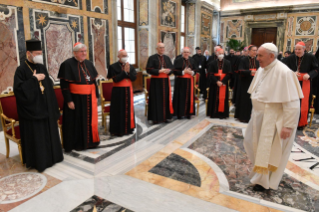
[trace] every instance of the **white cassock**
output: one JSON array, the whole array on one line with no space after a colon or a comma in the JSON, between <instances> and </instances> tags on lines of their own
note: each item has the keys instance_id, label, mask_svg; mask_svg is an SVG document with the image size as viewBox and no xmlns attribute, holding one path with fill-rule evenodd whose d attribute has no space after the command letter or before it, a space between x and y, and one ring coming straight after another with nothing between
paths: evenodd
<instances>
[{"instance_id":1,"label":"white cassock","mask_svg":"<svg viewBox=\"0 0 319 212\"><path fill-rule=\"evenodd\" d=\"M287 164L294 140L299 119L300 111L300 100L303 96L298 79L294 73L283 63L275 59L271 64L264 68L259 68L252 82L248 91L251 95L253 108L251 118L245 133L244 146L249 158L254 166L250 174L251 183L260 185L267 189L272 189L277 190ZM284 140L280 138L280 134L283 127L292 128L292 133L290 137Z\"/></svg>"}]
</instances>

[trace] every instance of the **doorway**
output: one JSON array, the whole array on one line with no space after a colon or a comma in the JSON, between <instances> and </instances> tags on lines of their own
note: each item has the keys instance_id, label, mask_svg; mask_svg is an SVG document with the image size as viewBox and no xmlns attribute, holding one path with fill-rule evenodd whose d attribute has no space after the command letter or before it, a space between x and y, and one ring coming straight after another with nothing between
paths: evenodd
<instances>
[{"instance_id":1,"label":"doorway","mask_svg":"<svg viewBox=\"0 0 319 212\"><path fill-rule=\"evenodd\" d=\"M253 28L252 31L252 42L251 44L255 45L258 47L259 47L263 44L268 42L273 43L276 45L277 35L277 27L273 27L269 28Z\"/></svg>"}]
</instances>

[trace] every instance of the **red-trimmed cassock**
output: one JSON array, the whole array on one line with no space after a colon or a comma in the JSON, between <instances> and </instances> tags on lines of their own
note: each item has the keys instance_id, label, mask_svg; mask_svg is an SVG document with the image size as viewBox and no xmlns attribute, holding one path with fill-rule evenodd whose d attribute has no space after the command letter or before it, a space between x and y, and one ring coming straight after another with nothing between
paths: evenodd
<instances>
[{"instance_id":1,"label":"red-trimmed cassock","mask_svg":"<svg viewBox=\"0 0 319 212\"><path fill-rule=\"evenodd\" d=\"M135 125L134 104L134 100L132 82L136 80L136 71L134 67L130 64L130 72L128 73L124 71L125 64L120 62L116 62L109 67L108 74L108 79L113 79L113 86L111 99L110 116L110 131L111 135L121 136L124 135L131 134L136 126Z\"/></svg>"},{"instance_id":2,"label":"red-trimmed cassock","mask_svg":"<svg viewBox=\"0 0 319 212\"><path fill-rule=\"evenodd\" d=\"M294 54L291 55L284 60L284 62L293 72L299 71L300 75L298 78L304 95L304 99L301 100L301 107L300 120L298 126L298 127L302 127L307 126L308 122L308 113L310 105L311 105L313 89L312 91L312 79L314 79L318 74L318 62L314 55L307 53L306 53L301 57L299 57ZM310 77L309 80L305 81L303 79L304 74L306 74L308 73Z\"/></svg>"},{"instance_id":3,"label":"red-trimmed cassock","mask_svg":"<svg viewBox=\"0 0 319 212\"><path fill-rule=\"evenodd\" d=\"M210 88L207 111L207 116L210 116L212 118L219 118L223 119L229 117L229 106L228 81L230 80L232 72L231 68L231 64L228 60L224 60L220 61L215 59L210 65L208 69L209 88ZM217 84L218 80L224 84L220 88Z\"/></svg>"},{"instance_id":4,"label":"red-trimmed cassock","mask_svg":"<svg viewBox=\"0 0 319 212\"><path fill-rule=\"evenodd\" d=\"M235 104L236 108L235 112L235 116L239 121L248 123L249 119L250 120L252 108L252 104L248 90L254 76L251 75L251 71L255 70L256 72L259 67L259 63L256 59L255 57L246 56L241 59L239 65L238 69L239 71L239 81L238 90L236 95L238 95Z\"/></svg>"},{"instance_id":5,"label":"red-trimmed cassock","mask_svg":"<svg viewBox=\"0 0 319 212\"><path fill-rule=\"evenodd\" d=\"M171 87L169 76L172 72L173 66L169 57L165 55L153 54L155 55L150 56L148 60L146 70L151 76L152 74L150 84L149 97L148 120L152 120L154 123L158 123L165 122L169 119L171 119L174 113L172 100ZM170 74L160 73L159 72L162 68L171 70Z\"/></svg>"},{"instance_id":6,"label":"red-trimmed cassock","mask_svg":"<svg viewBox=\"0 0 319 212\"><path fill-rule=\"evenodd\" d=\"M63 135L63 142L65 151L68 152L72 150L84 150L88 148L93 148L99 145L100 141L98 130L98 124L97 99L99 96L98 87L95 80L98 74L92 62L85 60L81 63L73 57L68 59L61 64L58 76L60 80L61 87L64 99L63 118L63 123L62 127ZM68 102L74 102L75 108L74 110L68 107Z\"/></svg>"},{"instance_id":7,"label":"red-trimmed cassock","mask_svg":"<svg viewBox=\"0 0 319 212\"><path fill-rule=\"evenodd\" d=\"M176 77L175 79L174 92L173 100L174 114L178 117L176 118L181 118L184 116L188 118L190 118L190 116L195 114L195 99L194 80L193 76L192 76L188 74L184 73L184 68L188 67L195 73L196 69L196 65L194 60L191 58L187 59L187 60L183 57L176 60L175 59L174 66L174 72L173 72Z\"/></svg>"}]
</instances>

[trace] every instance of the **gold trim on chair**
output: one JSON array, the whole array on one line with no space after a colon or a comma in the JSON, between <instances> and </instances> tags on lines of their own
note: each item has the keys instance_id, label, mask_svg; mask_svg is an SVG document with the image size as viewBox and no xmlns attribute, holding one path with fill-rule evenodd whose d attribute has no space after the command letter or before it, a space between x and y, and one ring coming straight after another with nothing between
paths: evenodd
<instances>
[{"instance_id":1,"label":"gold trim on chair","mask_svg":"<svg viewBox=\"0 0 319 212\"><path fill-rule=\"evenodd\" d=\"M200 92L199 83L200 77L200 73L194 73L196 74L192 77L194 77L194 81L195 97L198 99L196 100L195 98L195 102L197 105L197 117L199 113L200 96ZM197 74L198 74L199 80L198 79L198 85L196 79L197 78Z\"/></svg>"},{"instance_id":2,"label":"gold trim on chair","mask_svg":"<svg viewBox=\"0 0 319 212\"><path fill-rule=\"evenodd\" d=\"M309 126L310 128L312 125L312 121L314 116L315 110L314 105L314 101L316 97L314 94L312 97L312 101L311 106L309 110L309 111L311 114L311 116Z\"/></svg>"},{"instance_id":3,"label":"gold trim on chair","mask_svg":"<svg viewBox=\"0 0 319 212\"><path fill-rule=\"evenodd\" d=\"M60 123L60 117L58 121L57 124L58 122L58 127L60 132L60 136L62 148L64 148L63 138L62 123ZM54 88L52 89L61 89L60 85L56 85L52 87ZM62 111L60 107L59 109L60 115L64 116L63 115L63 109ZM62 93L62 90L61 91Z\"/></svg>"},{"instance_id":4,"label":"gold trim on chair","mask_svg":"<svg viewBox=\"0 0 319 212\"><path fill-rule=\"evenodd\" d=\"M148 111L148 107L149 91L147 89L148 85L147 87L147 79L151 79L151 76L147 75L143 75L145 76L144 79L144 86L145 102L145 114L143 115L147 116Z\"/></svg>"},{"instance_id":5,"label":"gold trim on chair","mask_svg":"<svg viewBox=\"0 0 319 212\"><path fill-rule=\"evenodd\" d=\"M110 79L106 81L100 81L99 90L100 90L101 102L102 118L102 125L105 129L105 132L107 132L107 130L106 117L110 115L110 112L104 112L104 106L109 104L112 102L110 101L105 101L105 99L103 93L103 89L102 84L105 83L113 83L113 79Z\"/></svg>"},{"instance_id":6,"label":"gold trim on chair","mask_svg":"<svg viewBox=\"0 0 319 212\"><path fill-rule=\"evenodd\" d=\"M21 143L21 139L16 138L15 128L19 123L20 122L6 116L3 112L2 106L0 100L0 112L1 116L0 116L3 129L6 146L6 158L9 158L10 150L10 145L9 140L11 140L16 143L17 143L18 146L21 163L23 164L22 150ZM0 95L0 98L14 96L14 94L15 93L11 92L8 94L4 94ZM12 129L12 136L7 133L9 129Z\"/></svg>"}]
</instances>

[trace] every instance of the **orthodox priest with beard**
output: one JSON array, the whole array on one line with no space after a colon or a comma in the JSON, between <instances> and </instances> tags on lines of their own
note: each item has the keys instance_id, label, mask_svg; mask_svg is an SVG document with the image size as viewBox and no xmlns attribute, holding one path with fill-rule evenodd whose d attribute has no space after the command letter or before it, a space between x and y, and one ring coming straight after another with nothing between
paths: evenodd
<instances>
[{"instance_id":1,"label":"orthodox priest with beard","mask_svg":"<svg viewBox=\"0 0 319 212\"><path fill-rule=\"evenodd\" d=\"M207 89L206 72L205 70L206 66L206 58L201 53L201 49L198 47L196 47L196 54L192 57L197 64L197 69L199 70L200 76L199 84L200 92L201 93L203 94L203 98L206 99L207 94L206 87Z\"/></svg>"},{"instance_id":2,"label":"orthodox priest with beard","mask_svg":"<svg viewBox=\"0 0 319 212\"><path fill-rule=\"evenodd\" d=\"M26 41L27 59L16 70L14 78L14 91L16 99L19 119L20 135L21 139L23 163L25 163L27 168L34 168L41 172L59 162L63 160L62 146L61 145L57 122L60 116L59 108L53 88L53 84L49 77L46 67L43 65L43 61L41 45L41 41L35 40Z\"/></svg>"},{"instance_id":3,"label":"orthodox priest with beard","mask_svg":"<svg viewBox=\"0 0 319 212\"><path fill-rule=\"evenodd\" d=\"M169 119L171 119L174 113L172 101L171 88L170 80L169 76L172 72L173 66L171 60L168 56L164 55L165 49L165 45L162 43L158 43L156 48L158 53L150 56L148 60L146 69L148 74L152 76L150 81L149 100L148 105L149 103L148 114L148 120L152 120L154 124L165 122Z\"/></svg>"},{"instance_id":4,"label":"orthodox priest with beard","mask_svg":"<svg viewBox=\"0 0 319 212\"><path fill-rule=\"evenodd\" d=\"M108 74L108 78L113 80L113 86L111 99L110 116L110 131L111 135L120 136L131 134L135 128L134 101L132 82L136 80L136 71L134 67L128 63L128 56L127 51L122 49L118 53L119 61L113 64L109 67Z\"/></svg>"},{"instance_id":5,"label":"orthodox priest with beard","mask_svg":"<svg viewBox=\"0 0 319 212\"><path fill-rule=\"evenodd\" d=\"M209 93L207 111L207 116L210 116L212 118L217 118L224 119L229 117L229 102L228 82L231 77L232 72L231 69L231 63L227 60L224 59L224 50L220 48L217 52L218 59L211 63L208 69L208 72L209 88L210 86Z\"/></svg>"},{"instance_id":6,"label":"orthodox priest with beard","mask_svg":"<svg viewBox=\"0 0 319 212\"><path fill-rule=\"evenodd\" d=\"M62 93L64 98L63 119L63 123L62 128L63 134L64 148L67 153L74 149L78 151L93 148L99 145L100 141L98 129L98 124L97 99L99 96L98 87L95 80L97 78L98 74L92 62L86 60L87 54L87 46L79 42L74 44L73 51L74 57L68 59L61 64L58 76L61 85Z\"/></svg>"},{"instance_id":7,"label":"orthodox priest with beard","mask_svg":"<svg viewBox=\"0 0 319 212\"><path fill-rule=\"evenodd\" d=\"M308 125L308 120L309 104L311 103L313 90L312 87L312 81L318 74L318 62L315 56L311 54L305 52L306 47L304 42L298 42L295 47L295 53L286 58L284 62L289 68L295 72L297 76L304 95L304 99L302 99L300 105L301 105L300 110L300 119L298 125L299 130Z\"/></svg>"},{"instance_id":8,"label":"orthodox priest with beard","mask_svg":"<svg viewBox=\"0 0 319 212\"><path fill-rule=\"evenodd\" d=\"M236 92L237 97L235 105L236 105L235 114L235 118L242 122L247 123L250 119L252 107L250 96L247 92L250 85L258 68L259 68L259 63L256 58L257 52L257 47L251 44L248 48L248 52L249 56L246 56L241 59L239 65L238 69L239 71L239 82L238 89L237 94Z\"/></svg>"},{"instance_id":9,"label":"orthodox priest with beard","mask_svg":"<svg viewBox=\"0 0 319 212\"><path fill-rule=\"evenodd\" d=\"M174 73L176 77L175 81L174 92L173 103L174 109L174 113L179 120L183 117L190 119L191 115L195 115L195 97L194 84L194 80L193 76L197 70L195 61L189 57L190 50L187 46L183 50L183 57L174 61Z\"/></svg>"}]
</instances>

